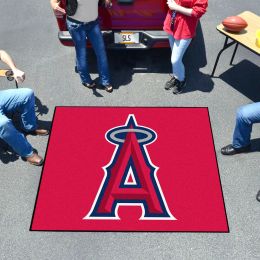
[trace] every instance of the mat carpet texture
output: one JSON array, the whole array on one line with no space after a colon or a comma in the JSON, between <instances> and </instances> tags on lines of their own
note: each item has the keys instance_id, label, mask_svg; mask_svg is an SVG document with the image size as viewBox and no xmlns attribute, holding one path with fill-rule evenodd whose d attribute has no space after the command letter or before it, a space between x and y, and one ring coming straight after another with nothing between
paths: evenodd
<instances>
[{"instance_id":1,"label":"mat carpet texture","mask_svg":"<svg viewBox=\"0 0 260 260\"><path fill-rule=\"evenodd\" d=\"M54 115L53 124L38 192L30 230L35 231L131 231L176 232L229 232L210 122L208 108L154 108L108 107L57 107Z\"/></svg>"}]
</instances>

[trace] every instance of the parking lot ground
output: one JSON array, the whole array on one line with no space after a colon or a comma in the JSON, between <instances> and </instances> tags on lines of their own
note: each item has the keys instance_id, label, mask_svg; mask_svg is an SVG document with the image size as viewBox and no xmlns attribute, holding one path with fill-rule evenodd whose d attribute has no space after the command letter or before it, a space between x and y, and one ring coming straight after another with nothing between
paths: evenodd
<instances>
[{"instance_id":1,"label":"parking lot ground","mask_svg":"<svg viewBox=\"0 0 260 260\"><path fill-rule=\"evenodd\" d=\"M259 71L260 61L258 56L239 46L233 66L228 66L233 50L229 49L222 55L216 73L216 78L209 78L217 55L224 42L224 37L217 32L215 28L225 17L247 10L259 14L259 1L255 0L248 1L216 0L209 1L208 13L201 19L201 27L185 58L187 70L188 84L184 93L176 96L163 89L164 83L169 77L170 69L169 50L156 50L123 52L109 51L108 54L115 91L111 94L101 90L94 92L83 87L80 83L78 75L74 72L74 49L62 46L57 39L57 25L48 1L18 1L12 0L1 3L0 48L10 53L16 62L17 66L26 72L26 80L22 86L34 89L40 111L39 120L46 125L51 123L55 106L138 106L161 107L208 107L210 116L230 231L226 234L196 233L79 233L29 232L34 205L42 169L31 166L14 155L0 153L0 259L152 259L260 259L260 224L260 203L256 201L255 196L260 187L259 161L260 151L260 125L255 125L252 133L253 145L253 153L225 157L220 154L221 147L231 142L235 119L236 108L244 104L259 101L260 75ZM48 137L28 137L30 141L40 154L45 155ZM13 88L15 84L0 78L0 89ZM90 54L92 74L97 77L94 57ZM71 146L71 156L76 148ZM73 128L78 126L70 126L73 135Z\"/></svg>"}]
</instances>

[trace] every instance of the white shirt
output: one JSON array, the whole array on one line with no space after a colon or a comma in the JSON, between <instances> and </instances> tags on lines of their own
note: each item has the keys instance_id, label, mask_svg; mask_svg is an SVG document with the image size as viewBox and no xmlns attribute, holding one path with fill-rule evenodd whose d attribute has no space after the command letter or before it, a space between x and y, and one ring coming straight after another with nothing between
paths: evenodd
<instances>
[{"instance_id":1,"label":"white shirt","mask_svg":"<svg viewBox=\"0 0 260 260\"><path fill-rule=\"evenodd\" d=\"M98 0L77 0L78 4L78 7L76 12L74 16L72 16L70 17L81 22L90 22L96 20L98 16Z\"/></svg>"}]
</instances>

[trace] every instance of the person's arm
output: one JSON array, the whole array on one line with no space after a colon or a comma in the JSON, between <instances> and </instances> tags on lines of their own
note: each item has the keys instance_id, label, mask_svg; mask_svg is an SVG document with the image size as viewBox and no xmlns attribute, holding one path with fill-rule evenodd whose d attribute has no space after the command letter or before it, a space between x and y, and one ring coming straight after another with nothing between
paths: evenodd
<instances>
[{"instance_id":1,"label":"person's arm","mask_svg":"<svg viewBox=\"0 0 260 260\"><path fill-rule=\"evenodd\" d=\"M167 3L170 9L178 12L188 16L192 16L198 18L200 18L206 11L208 4L208 0L199 0L195 1L195 2L192 8L186 8L179 5L173 0L168 0Z\"/></svg>"},{"instance_id":2,"label":"person's arm","mask_svg":"<svg viewBox=\"0 0 260 260\"><path fill-rule=\"evenodd\" d=\"M112 0L105 0L105 6L109 8L113 7L112 6Z\"/></svg>"},{"instance_id":3,"label":"person's arm","mask_svg":"<svg viewBox=\"0 0 260 260\"><path fill-rule=\"evenodd\" d=\"M60 1L58 0L50 0L50 2L51 6L55 13L60 14L60 13L62 14L66 14L66 13L65 9L61 8L60 5Z\"/></svg>"},{"instance_id":4,"label":"person's arm","mask_svg":"<svg viewBox=\"0 0 260 260\"><path fill-rule=\"evenodd\" d=\"M13 76L18 83L20 83L24 81L25 77L25 73L17 68L14 62L7 52L3 51L5 50L0 50L0 60L9 66L10 68L13 72Z\"/></svg>"},{"instance_id":5,"label":"person's arm","mask_svg":"<svg viewBox=\"0 0 260 260\"><path fill-rule=\"evenodd\" d=\"M167 4L169 8L170 9L183 14L187 16L192 16L192 13L193 9L191 8L186 8L179 5L173 0L168 0L167 3Z\"/></svg>"}]
</instances>

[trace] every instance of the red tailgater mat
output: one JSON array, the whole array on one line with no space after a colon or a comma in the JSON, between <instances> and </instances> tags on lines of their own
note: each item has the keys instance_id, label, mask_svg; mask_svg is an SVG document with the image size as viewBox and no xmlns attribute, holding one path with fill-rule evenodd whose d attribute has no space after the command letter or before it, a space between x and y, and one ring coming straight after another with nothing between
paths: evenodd
<instances>
[{"instance_id":1,"label":"red tailgater mat","mask_svg":"<svg viewBox=\"0 0 260 260\"><path fill-rule=\"evenodd\" d=\"M139 231L194 232L229 232L210 122L208 108L167 108L93 107L56 107L53 124L40 183L30 230L35 231Z\"/></svg>"}]
</instances>

